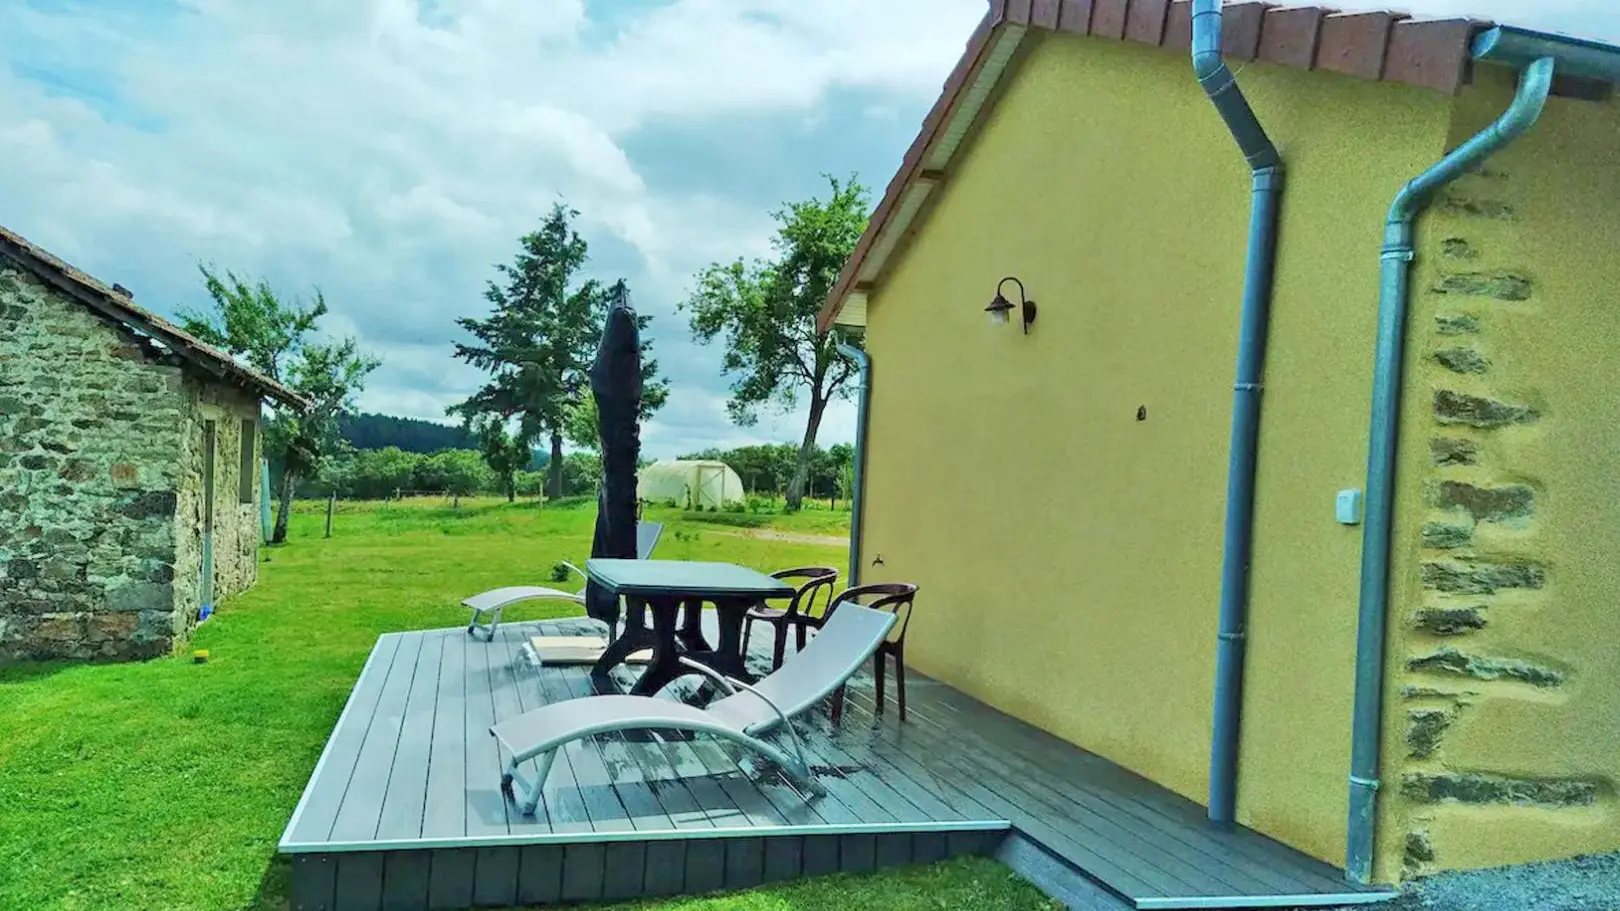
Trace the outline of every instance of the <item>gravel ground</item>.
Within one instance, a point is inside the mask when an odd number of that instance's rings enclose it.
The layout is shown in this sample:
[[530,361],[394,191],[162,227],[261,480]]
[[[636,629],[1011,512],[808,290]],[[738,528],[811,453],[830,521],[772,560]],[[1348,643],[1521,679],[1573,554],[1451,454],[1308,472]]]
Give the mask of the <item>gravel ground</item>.
[[1620,911],[1620,853],[1576,858],[1570,860],[1438,875],[1409,884],[1399,898],[1390,902],[1360,907],[1385,911]]

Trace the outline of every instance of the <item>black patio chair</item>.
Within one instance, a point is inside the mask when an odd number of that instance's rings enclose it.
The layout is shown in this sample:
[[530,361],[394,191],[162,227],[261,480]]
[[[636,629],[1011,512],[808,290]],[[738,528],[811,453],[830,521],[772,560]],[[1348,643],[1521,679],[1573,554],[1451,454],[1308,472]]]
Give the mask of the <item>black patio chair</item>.
[[[769,623],[774,631],[772,670],[780,668],[784,660],[789,628],[797,628],[798,619],[807,612],[816,611],[818,600],[823,611],[831,600],[838,573],[836,568],[821,566],[809,566],[782,570],[771,573],[773,578],[786,581],[806,580],[796,590],[785,608],[775,608],[762,604],[750,609],[745,620],[742,650],[746,656],[752,629],[756,621]],[[802,650],[805,644],[802,632],[797,642],[797,649]]]

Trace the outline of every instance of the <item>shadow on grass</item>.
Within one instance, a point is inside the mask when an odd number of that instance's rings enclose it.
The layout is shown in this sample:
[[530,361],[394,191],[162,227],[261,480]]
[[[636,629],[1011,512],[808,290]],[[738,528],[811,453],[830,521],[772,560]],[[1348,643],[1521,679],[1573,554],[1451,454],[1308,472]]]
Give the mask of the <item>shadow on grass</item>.
[[76,660],[53,660],[51,661],[27,661],[8,665],[0,666],[0,686],[11,684],[22,684],[48,678],[62,672],[92,665],[105,665],[125,662]]
[[288,911],[291,907],[290,893],[291,865],[289,858],[278,854],[270,861],[261,877],[260,885],[252,901],[237,911]]

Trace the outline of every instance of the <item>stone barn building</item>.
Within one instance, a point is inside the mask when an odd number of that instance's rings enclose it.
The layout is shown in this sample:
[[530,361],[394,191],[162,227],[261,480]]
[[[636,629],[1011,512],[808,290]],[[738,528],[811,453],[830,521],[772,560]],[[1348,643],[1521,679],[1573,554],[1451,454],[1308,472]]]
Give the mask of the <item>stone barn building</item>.
[[144,659],[168,654],[188,640],[202,606],[244,590],[256,580],[258,545],[260,404],[267,398],[285,407],[305,407],[296,393],[135,305],[128,290],[99,282],[7,230],[0,228],[0,663],[36,659]]

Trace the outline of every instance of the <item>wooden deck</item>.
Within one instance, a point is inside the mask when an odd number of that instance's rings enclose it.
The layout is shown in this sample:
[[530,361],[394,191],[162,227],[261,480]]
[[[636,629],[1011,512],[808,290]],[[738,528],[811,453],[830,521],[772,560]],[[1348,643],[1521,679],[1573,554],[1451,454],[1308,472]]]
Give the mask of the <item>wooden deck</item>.
[[[461,628],[383,635],[369,658],[281,840],[280,851],[292,856],[295,909],[463,908],[558,903],[745,888],[802,876],[928,862],[963,853],[994,854],[1073,907],[1102,909],[1316,907],[1382,900],[1388,894],[1346,884],[1337,870],[1250,831],[1213,832],[1198,805],[916,673],[910,674],[910,718],[900,725],[892,701],[885,716],[874,716],[870,674],[857,676],[839,729],[821,708],[799,727],[827,796],[808,805],[772,770],[718,741],[609,736],[568,746],[556,762],[537,817],[524,819],[502,799],[498,787],[503,761],[487,728],[495,722],[552,701],[590,695],[584,667],[533,667],[519,652],[528,635],[599,634],[601,627],[582,620],[502,625],[492,643],[469,638]],[[768,643],[756,643],[752,660],[766,671]]]

